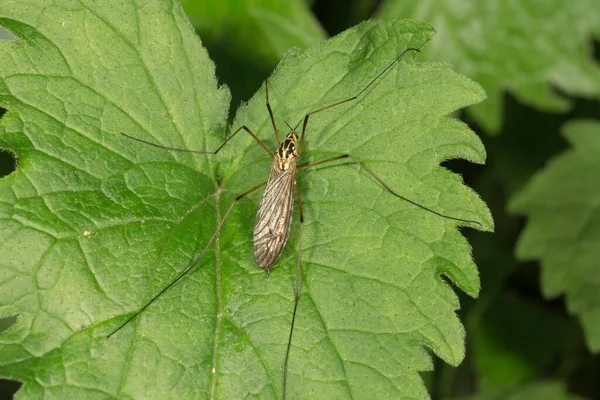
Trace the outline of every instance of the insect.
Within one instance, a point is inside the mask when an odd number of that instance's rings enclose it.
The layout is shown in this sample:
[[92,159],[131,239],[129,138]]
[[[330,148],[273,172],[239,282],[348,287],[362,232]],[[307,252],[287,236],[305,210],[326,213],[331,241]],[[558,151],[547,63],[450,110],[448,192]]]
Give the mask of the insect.
[[355,100],[377,82],[410,51],[419,52],[418,48],[408,48],[396,57],[377,75],[355,95],[306,113],[301,121],[301,129],[298,135],[297,128],[300,123],[294,128],[288,125],[290,130],[282,141],[269,100],[269,91],[268,80],[265,84],[266,106],[278,146],[273,152],[257,137],[251,129],[244,125],[236,130],[214,151],[200,151],[168,147],[150,142],[122,133],[126,137],[139,142],[162,149],[200,154],[218,154],[221,149],[240,132],[244,131],[252,137],[272,159],[268,179],[237,196],[226,211],[205,247],[181,273],[117,328],[107,336],[112,336],[140,314],[163,294],[195,268],[218,236],[221,229],[234,207],[240,200],[263,187],[264,189],[257,212],[253,235],[254,257],[257,265],[269,274],[283,250],[288,240],[292,225],[292,216],[295,196],[298,205],[299,221],[299,242],[296,261],[296,271],[294,291],[294,304],[285,355],[283,362],[283,399],[286,394],[290,353],[300,296],[301,284],[300,280],[302,239],[304,218],[301,198],[296,179],[297,173],[317,166],[341,160],[351,161],[378,183],[389,193],[415,206],[444,218],[481,225],[476,221],[458,218],[444,214],[424,206],[397,193],[370,169],[350,154],[343,154],[304,165],[297,165],[303,153],[308,123],[311,116]]

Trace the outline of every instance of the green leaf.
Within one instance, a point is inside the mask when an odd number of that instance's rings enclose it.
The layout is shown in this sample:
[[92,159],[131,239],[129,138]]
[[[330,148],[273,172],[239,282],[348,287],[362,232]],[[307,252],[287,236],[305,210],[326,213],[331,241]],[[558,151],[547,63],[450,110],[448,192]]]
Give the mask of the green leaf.
[[283,57],[287,50],[293,47],[305,48],[327,38],[325,32],[311,12],[309,7],[302,0],[243,0],[197,1],[185,0],[182,3],[185,11],[217,66],[219,81],[225,83],[232,89],[234,106],[239,104],[241,99],[248,100]]
[[[255,265],[252,254],[252,231],[259,193],[241,199],[198,268],[149,307],[140,317],[107,340],[106,336],[180,272],[205,245],[234,198],[266,178],[271,160],[248,135],[235,137],[217,157],[164,151],[126,139],[120,131],[160,144],[193,149],[215,149],[224,138],[228,91],[216,87],[213,67],[177,3],[154,0],[137,7],[132,2],[82,2],[66,7],[5,3],[0,12],[0,22],[22,39],[14,43],[0,43],[0,103],[9,110],[1,122],[0,141],[20,157],[17,171],[0,181],[0,283],[0,316],[19,315],[16,324],[0,335],[0,375],[24,382],[20,397],[31,397],[280,398],[282,390],[282,368],[293,306],[298,226],[269,278]],[[456,220],[445,219],[392,196],[355,165],[340,163],[297,174],[304,207],[305,226],[302,247],[302,290],[291,354],[288,393],[291,398],[427,397],[418,372],[432,368],[426,347],[450,363],[458,364],[464,356],[464,330],[455,314],[458,299],[441,275],[474,297],[479,291],[478,274]],[[440,167],[439,161],[459,157],[482,163],[486,155],[478,138],[463,124],[446,115],[483,98],[482,89],[444,64],[415,62],[412,52],[358,100],[310,117],[302,164],[349,151],[403,195],[447,215],[480,221],[472,226],[490,230],[493,223],[485,205],[456,175]],[[310,110],[355,94],[407,47],[421,47],[433,35],[431,26],[417,22],[368,22],[303,52],[291,51],[269,81],[271,99],[278,127],[296,123]],[[262,90],[238,112],[233,128],[245,124],[271,147],[276,145]]]
[[551,299],[564,293],[569,311],[581,319],[589,348],[595,352],[600,351],[600,300],[598,296],[600,285],[598,274],[600,251],[597,244],[600,239],[600,222],[596,213],[596,205],[600,199],[600,185],[596,175],[600,168],[600,124],[593,121],[579,121],[568,124],[565,128],[565,137],[572,144],[573,149],[556,158],[534,177],[522,191],[513,198],[510,205],[513,212],[525,214],[529,217],[527,225],[519,240],[517,251],[518,257],[525,260],[540,259],[542,268],[542,289],[545,296]]
[[502,124],[504,91],[510,91],[522,102],[546,111],[563,112],[570,108],[571,102],[554,91],[553,86],[570,95],[598,98],[600,94],[600,69],[597,62],[593,62],[591,36],[600,37],[600,8],[595,0],[500,1],[486,0],[467,2],[459,0],[390,0],[384,2],[376,17],[384,19],[413,18],[432,21],[438,33],[425,53],[425,57],[436,60],[440,59],[453,63],[458,71],[467,75],[482,85],[488,96],[488,101],[470,108],[468,112],[490,133],[498,133]]

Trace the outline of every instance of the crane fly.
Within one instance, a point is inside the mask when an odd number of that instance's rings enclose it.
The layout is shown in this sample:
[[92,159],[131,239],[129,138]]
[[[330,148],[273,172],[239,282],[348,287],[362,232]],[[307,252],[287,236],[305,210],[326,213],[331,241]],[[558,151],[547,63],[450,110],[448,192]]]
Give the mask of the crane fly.
[[265,186],[257,212],[253,235],[255,261],[259,267],[265,270],[268,276],[285,247],[291,230],[294,201],[295,196],[298,206],[300,227],[297,256],[294,295],[294,305],[283,366],[283,399],[286,397],[287,380],[290,352],[300,295],[300,272],[303,225],[304,219],[300,194],[296,180],[297,172],[328,163],[344,159],[352,162],[369,175],[389,193],[417,207],[442,217],[466,223],[481,225],[479,222],[446,215],[422,205],[397,193],[372,171],[356,158],[349,154],[343,154],[301,166],[297,163],[302,154],[309,117],[313,115],[355,100],[387,73],[409,51],[420,52],[415,48],[407,48],[391,62],[361,90],[353,96],[306,113],[301,121],[302,125],[301,134],[289,125],[290,131],[282,141],[269,100],[268,80],[265,82],[266,106],[278,145],[274,153],[245,125],[238,128],[215,151],[201,151],[164,146],[122,133],[127,138],[155,147],[168,150],[199,154],[209,154],[216,155],[234,137],[241,131],[248,133],[272,159],[268,179],[237,196],[230,205],[205,247],[179,275],[156,294],[122,324],[108,335],[108,338],[124,327],[185,276],[199,263],[217,237],[233,208],[240,200],[259,189]]
[[[296,149],[296,143],[298,139],[296,132],[292,130],[278,148],[274,155],[268,179],[258,209],[253,233],[254,251],[255,260],[259,267],[265,269],[268,275],[286,244],[291,230],[294,190],[298,193],[295,177],[297,169],[297,162],[299,155]],[[301,205],[300,199],[297,204]]]

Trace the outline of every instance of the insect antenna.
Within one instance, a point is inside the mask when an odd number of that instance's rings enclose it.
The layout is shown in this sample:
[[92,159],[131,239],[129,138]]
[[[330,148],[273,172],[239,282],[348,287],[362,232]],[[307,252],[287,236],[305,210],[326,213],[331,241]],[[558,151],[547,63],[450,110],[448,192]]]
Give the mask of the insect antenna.
[[295,131],[295,128],[292,128],[290,124],[286,121],[283,122],[289,127],[290,131]]

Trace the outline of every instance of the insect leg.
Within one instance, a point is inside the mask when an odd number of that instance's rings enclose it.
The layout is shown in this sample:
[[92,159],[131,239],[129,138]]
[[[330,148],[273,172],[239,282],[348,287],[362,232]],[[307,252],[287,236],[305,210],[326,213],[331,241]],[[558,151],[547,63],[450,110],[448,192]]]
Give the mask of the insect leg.
[[242,130],[248,133],[271,157],[273,156],[272,152],[268,148],[249,128],[243,125],[231,134],[216,150],[212,151],[201,151],[186,149],[177,148],[165,146],[144,140],[130,135],[123,132],[121,132],[122,135],[130,139],[158,148],[172,151],[176,151],[188,153],[199,154],[216,154],[235,136]]
[[320,112],[324,111],[351,101],[355,100],[377,81],[380,78],[388,72],[396,63],[400,61],[403,56],[409,51],[413,51],[420,52],[420,50],[415,48],[407,48],[391,62],[376,76],[362,89],[355,95],[345,99],[309,112],[304,116],[301,135],[300,139],[299,154],[303,154],[302,153],[304,147],[305,133],[309,117]]
[[190,208],[184,212],[182,216],[178,218],[177,222],[167,231],[166,236],[167,240],[164,240],[161,245],[157,248],[159,249],[158,254],[159,260],[162,259],[162,255],[163,251],[167,246],[166,245],[169,241],[173,235],[173,232],[178,228],[188,215],[192,213],[196,210],[201,206],[206,204],[207,199],[203,199],[205,200],[200,201]]
[[278,145],[281,143],[280,137],[279,134],[274,117],[274,115],[269,101],[268,80],[268,78],[265,82],[266,102],[266,106],[268,110],[273,127]]
[[283,375],[283,400],[286,398],[287,376],[290,352],[294,328],[300,296],[300,278],[301,258],[301,254],[303,231],[303,216],[302,203],[297,183],[294,183],[298,206],[300,226],[297,259],[294,298],[294,305],[292,317],[284,362]]
[[123,323],[109,334],[106,338],[109,338],[124,327],[146,309],[163,294],[172,287],[191,271],[200,261],[216,238],[220,231],[225,221],[228,217],[236,203],[246,196],[264,186],[267,182],[265,181],[255,186],[249,190],[237,196],[227,210],[207,244],[200,254],[173,280],[156,294],[130,317]]
[[371,176],[391,194],[408,202],[422,209],[430,212],[441,217],[467,223],[475,224],[482,226],[479,222],[472,220],[459,218],[446,215],[420,204],[401,195],[396,192],[371,170],[355,158],[349,154],[342,155],[330,158],[306,165],[298,167],[297,171],[300,171],[320,165],[342,159],[348,159],[352,161]]

